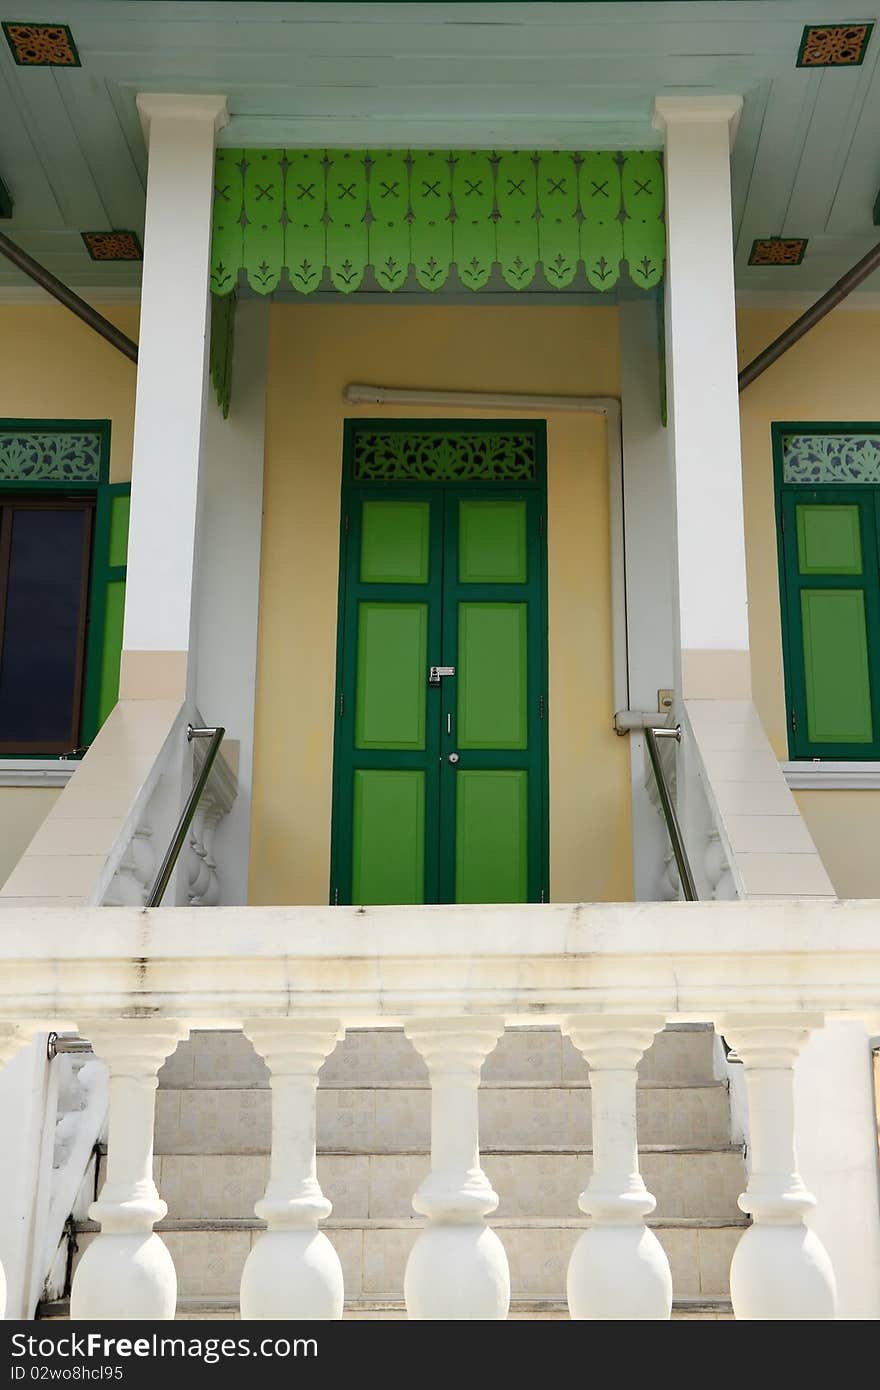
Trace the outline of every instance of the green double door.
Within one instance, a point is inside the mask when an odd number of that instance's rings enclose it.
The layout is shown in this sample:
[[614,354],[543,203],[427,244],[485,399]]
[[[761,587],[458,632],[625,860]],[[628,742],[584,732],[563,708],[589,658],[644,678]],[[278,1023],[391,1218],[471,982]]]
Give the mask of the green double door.
[[430,483],[419,486],[350,486],[345,491],[340,591],[331,902],[359,904],[544,901],[547,897],[546,589],[542,490]]

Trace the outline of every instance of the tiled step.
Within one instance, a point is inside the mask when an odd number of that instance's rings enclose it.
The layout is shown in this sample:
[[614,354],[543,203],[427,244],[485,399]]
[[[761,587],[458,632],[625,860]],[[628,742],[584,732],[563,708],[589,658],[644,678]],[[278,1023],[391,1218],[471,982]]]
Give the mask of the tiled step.
[[[155,1179],[173,1219],[250,1219],[267,1182],[269,1160],[267,1155],[173,1155],[155,1158]],[[746,1184],[741,1151],[719,1146],[714,1148],[641,1151],[640,1165],[646,1184],[657,1200],[657,1216],[719,1219],[737,1216],[737,1199]],[[320,1154],[317,1173],[324,1193],[332,1203],[336,1219],[411,1218],[411,1197],[429,1169],[427,1152],[419,1154]],[[592,1155],[581,1153],[483,1153],[483,1166],[500,1199],[499,1214],[505,1217],[548,1218],[577,1215],[577,1196],[586,1186],[592,1167]]]
[[[400,1301],[406,1259],[419,1228],[415,1223],[374,1221],[339,1223],[331,1219],[324,1225],[340,1257],[348,1300]],[[166,1229],[162,1236],[176,1264],[180,1299],[222,1300],[225,1306],[235,1306],[243,1264],[253,1243],[262,1233],[256,1223],[218,1229],[192,1223],[189,1229]],[[491,1222],[508,1252],[513,1299],[564,1301],[566,1272],[571,1251],[586,1223],[582,1221],[508,1221],[498,1218]],[[745,1224],[744,1220],[719,1222],[652,1222],[671,1263],[675,1299],[715,1299],[728,1297],[730,1259]],[[78,1260],[95,1236],[90,1230],[78,1235]]]
[[[427,1073],[423,1062],[401,1029],[350,1030],[320,1071],[322,1087],[395,1086],[409,1087],[427,1085]],[[198,1031],[182,1042],[160,1072],[160,1088],[266,1088],[269,1071],[241,1032]],[[510,1082],[555,1085],[587,1082],[589,1072],[585,1062],[568,1039],[563,1038],[558,1028],[507,1029],[482,1068],[483,1085]],[[712,1028],[704,1025],[676,1025],[660,1033],[638,1068],[641,1082],[685,1086],[705,1084],[713,1081],[715,1040]]]
[[[168,1089],[156,1093],[155,1153],[236,1154],[267,1152],[270,1146],[270,1091],[265,1089]],[[317,1099],[318,1150],[366,1153],[391,1153],[426,1148],[430,1141],[430,1092],[428,1088],[372,1087],[319,1089]],[[591,1145],[591,1089],[587,1086],[498,1087],[480,1089],[480,1138],[484,1149],[580,1149]],[[640,1088],[638,1095],[639,1139],[644,1144],[703,1146],[729,1142],[729,1107],[726,1086],[716,1083],[702,1086]]]

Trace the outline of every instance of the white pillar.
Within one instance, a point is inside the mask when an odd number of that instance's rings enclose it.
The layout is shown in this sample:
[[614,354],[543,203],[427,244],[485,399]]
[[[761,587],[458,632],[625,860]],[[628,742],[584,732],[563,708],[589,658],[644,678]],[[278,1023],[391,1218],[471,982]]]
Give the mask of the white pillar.
[[672,1283],[667,1256],[655,1235],[646,1227],[644,1218],[656,1208],[655,1198],[647,1191],[639,1170],[637,1139],[637,1065],[666,1020],[653,1016],[573,1016],[564,1020],[562,1028],[590,1065],[593,1144],[593,1173],[578,1202],[582,1211],[593,1219],[590,1228],[581,1236],[571,1256],[568,1273],[568,1302],[572,1320],[665,1320],[671,1317]]
[[729,149],[743,103],[740,96],[658,97],[653,122],[665,135],[667,266],[665,285],[668,425],[673,456],[676,507],[678,632],[673,636],[681,658],[680,691],[685,698],[749,698],[750,679],[737,365]]
[[[19,1051],[30,1039],[30,1034],[14,1023],[0,1023],[0,1068],[4,1067],[16,1056]],[[7,1292],[6,1276],[2,1264],[0,1264],[0,1320],[4,1319],[6,1314]]]
[[483,1219],[498,1206],[498,1198],[480,1165],[478,1107],[478,1090],[482,1064],[505,1028],[503,1018],[475,1017],[464,1019],[419,1020],[405,1026],[405,1032],[427,1064],[431,1086],[431,1171],[413,1197],[413,1208],[430,1219],[410,1252],[405,1275],[405,1300],[410,1320],[501,1320],[506,1319],[510,1300],[509,1266],[503,1245]]
[[149,157],[132,476],[132,491],[121,693],[130,696],[179,696],[186,683],[193,608],[193,572],[206,387],[206,364],[209,321],[209,274],[215,134],[227,121],[225,97],[202,95],[140,94],[136,101],[148,136]]
[[827,1320],[836,1318],[836,1288],[832,1264],[818,1236],[805,1225],[804,1217],[815,1205],[815,1198],[808,1192],[797,1169],[794,1135],[794,1063],[811,1030],[823,1026],[822,1015],[768,1016],[729,1016],[716,1021],[716,1026],[743,1061],[748,1101],[750,1148],[750,1173],[746,1191],[739,1198],[739,1207],[752,1217],[753,1224],[740,1239],[731,1264],[731,1295],[737,1320]]
[[168,1019],[83,1020],[79,1024],[80,1033],[91,1041],[96,1054],[106,1062],[109,1072],[109,1107],[107,1175],[97,1200],[89,1207],[89,1216],[101,1224],[101,1232],[88,1246],[76,1270],[72,1286],[70,1315],[72,1320],[167,1320],[175,1317],[177,1282],[172,1257],[152,1226],[168,1213],[153,1181],[153,1129],[158,1070],[180,1041],[188,1035],[187,1027]]
[[332,1206],[322,1193],[316,1174],[316,1094],[319,1068],[345,1033],[337,1020],[283,1018],[245,1021],[244,1032],[270,1068],[272,1097],[272,1143],[270,1177],[264,1197],[254,1205],[256,1216],[268,1223],[268,1231],[257,1240],[245,1263],[241,1283],[241,1315],[243,1319],[341,1320],[344,1297],[343,1273],[336,1251],[317,1223],[331,1214]]

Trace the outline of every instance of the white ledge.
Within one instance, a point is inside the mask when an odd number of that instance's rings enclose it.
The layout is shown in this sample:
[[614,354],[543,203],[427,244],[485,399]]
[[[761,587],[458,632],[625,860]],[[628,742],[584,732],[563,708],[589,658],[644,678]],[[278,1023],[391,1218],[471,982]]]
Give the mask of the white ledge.
[[247,1017],[334,1017],[351,1026],[395,1026],[412,1017],[460,1017],[497,1012],[508,1021],[558,1023],[566,1014],[655,1013],[672,1022],[707,1022],[729,1013],[798,1015],[812,1012],[863,1019],[872,1033],[880,1030],[880,901],[799,901],[335,908],[30,908],[7,897],[0,922],[0,1018],[63,1031],[101,1017],[163,1017],[202,1027],[240,1026]]
[[781,764],[782,772],[790,789],[835,790],[880,790],[880,761],[857,762],[821,760],[808,761],[789,761]]
[[42,759],[2,758],[0,762],[0,787],[63,787],[68,783],[80,764],[79,760],[51,758]]

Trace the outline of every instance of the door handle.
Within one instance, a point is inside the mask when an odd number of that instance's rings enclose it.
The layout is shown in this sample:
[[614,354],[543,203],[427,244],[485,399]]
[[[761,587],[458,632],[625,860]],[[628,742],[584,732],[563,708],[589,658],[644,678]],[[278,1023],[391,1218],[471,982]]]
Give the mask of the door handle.
[[455,667],[451,666],[431,666],[429,669],[429,685],[435,687],[441,685],[441,678],[455,675]]
[[457,765],[460,760],[460,756],[458,752],[453,752],[448,755],[448,762],[453,765]]

